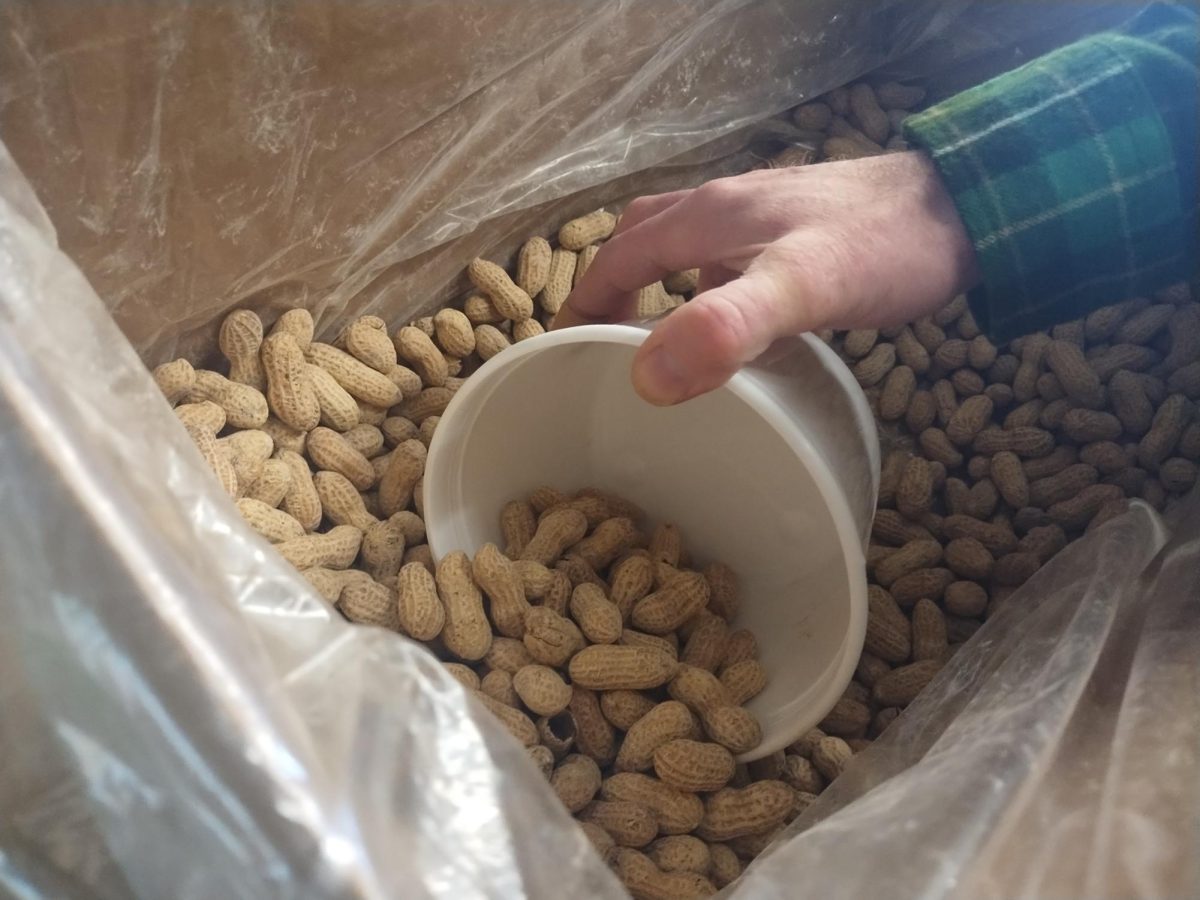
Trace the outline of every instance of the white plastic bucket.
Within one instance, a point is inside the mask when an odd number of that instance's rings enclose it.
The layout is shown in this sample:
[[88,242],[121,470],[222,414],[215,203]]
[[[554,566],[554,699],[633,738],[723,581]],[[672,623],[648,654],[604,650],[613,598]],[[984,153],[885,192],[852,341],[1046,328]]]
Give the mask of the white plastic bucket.
[[630,383],[630,364],[649,327],[637,324],[578,327],[526,339],[492,358],[465,383],[442,416],[428,456],[423,491],[429,545],[436,558],[455,549],[472,553],[486,542],[500,542],[498,515],[503,504],[545,484],[568,490],[592,486],[614,491],[639,503],[650,515],[676,523],[695,562],[724,561],[738,573],[742,603],[735,626],[752,629],[770,682],[748,705],[763,723],[763,743],[741,759],[755,759],[785,747],[817,724],[837,702],[853,675],[864,639],[867,613],[864,553],[878,490],[879,452],[873,417],[858,385],[836,354],[811,334],[781,341],[716,392],[667,409],[651,406],[637,396]]

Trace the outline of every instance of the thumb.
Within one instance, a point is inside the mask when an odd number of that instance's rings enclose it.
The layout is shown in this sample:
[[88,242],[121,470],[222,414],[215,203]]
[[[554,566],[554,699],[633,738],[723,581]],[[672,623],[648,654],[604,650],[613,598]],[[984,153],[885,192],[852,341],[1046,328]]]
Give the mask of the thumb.
[[785,335],[801,333],[813,327],[802,296],[767,268],[753,267],[741,277],[704,292],[668,315],[653,331],[634,358],[632,379],[636,391],[648,402],[663,406],[672,405],[719,388],[742,366],[763,353],[775,339]]

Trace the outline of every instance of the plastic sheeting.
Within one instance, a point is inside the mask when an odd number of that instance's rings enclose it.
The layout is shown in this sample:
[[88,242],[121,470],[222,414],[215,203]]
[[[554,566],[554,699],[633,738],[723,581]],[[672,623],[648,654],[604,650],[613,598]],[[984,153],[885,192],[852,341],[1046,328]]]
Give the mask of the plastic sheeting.
[[[259,309],[306,304],[326,327],[342,310],[400,318],[458,288],[464,263],[479,250],[494,252],[552,221],[626,194],[696,182],[700,175],[678,169],[730,153],[719,140],[901,54],[946,26],[967,0],[700,0],[456,0],[452,3],[303,3],[105,4],[78,15],[73,7],[15,0],[0,10],[0,81],[6,144],[41,194],[69,253],[85,271],[134,345],[155,361],[210,345],[219,312],[249,299]],[[543,204],[603,185],[551,212]],[[668,172],[618,181],[669,161]],[[744,156],[724,168],[743,171],[753,160]]]
[[795,880],[814,881],[823,896],[1020,898],[1025,897],[1195,897],[1200,886],[1200,739],[1200,495],[1192,495],[1167,524],[1142,503],[1059,554],[1004,605],[893,724],[752,868],[746,896],[760,898],[810,896]]
[[[480,251],[503,255],[518,238],[595,205],[747,167],[762,118],[883,63],[950,25],[963,4],[642,0],[579,4],[466,1],[452,4],[107,5],[7,4],[1,12],[0,107],[7,144],[38,188],[49,218],[7,153],[0,153],[0,544],[0,887],[16,897],[622,897],[622,892],[513,742],[473,706],[426,652],[392,634],[346,625],[238,519],[156,391],[141,363],[208,349],[219,313],[242,302],[264,311],[305,303],[328,332],[347,314],[379,311],[395,322],[454,293],[463,261]],[[1167,527],[1140,509],[1061,555],[964,648],[933,686],[731,891],[737,898],[820,896],[1196,895],[1198,660],[1197,513]]]
[[[391,633],[347,625],[265,544],[239,523],[133,352],[78,271],[54,247],[44,219],[28,219],[32,195],[10,197],[21,182],[5,159],[5,199],[0,210],[0,435],[2,526],[0,553],[6,625],[0,633],[0,805],[6,812],[0,831],[0,885],[13,878],[9,850],[78,881],[81,897],[385,897],[440,896],[619,896],[619,889],[522,752],[486,714],[467,707],[460,688],[427,652]],[[534,858],[558,860],[562,870],[534,863]]]

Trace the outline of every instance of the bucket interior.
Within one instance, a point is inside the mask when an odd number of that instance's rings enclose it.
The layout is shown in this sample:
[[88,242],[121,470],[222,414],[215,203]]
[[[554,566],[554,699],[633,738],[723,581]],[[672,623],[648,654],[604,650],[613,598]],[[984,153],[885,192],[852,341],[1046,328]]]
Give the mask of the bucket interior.
[[[676,407],[659,409],[642,401],[632,389],[628,373],[637,346],[625,343],[569,342],[519,354],[520,344],[494,373],[468,382],[440,424],[427,468],[424,490],[432,550],[438,555],[458,548],[472,552],[487,541],[500,542],[498,513],[504,503],[545,484],[568,490],[593,486],[615,491],[639,503],[652,515],[678,524],[695,566],[721,559],[738,573],[742,603],[736,626],[753,630],[770,682],[749,705],[762,721],[765,741],[748,757],[761,756],[787,745],[820,719],[844,689],[861,647],[865,602],[862,569],[852,570],[844,544],[848,529],[839,527],[825,497],[838,491],[819,462],[801,460],[791,440],[734,390],[725,388]],[[787,428],[820,427],[820,423],[789,423]]]

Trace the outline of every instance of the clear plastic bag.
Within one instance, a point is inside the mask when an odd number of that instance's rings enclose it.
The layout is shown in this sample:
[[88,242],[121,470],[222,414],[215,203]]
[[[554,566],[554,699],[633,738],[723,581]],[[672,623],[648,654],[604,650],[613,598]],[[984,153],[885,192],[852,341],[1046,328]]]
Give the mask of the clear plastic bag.
[[[101,6],[79,16],[66,7],[14,2],[0,10],[3,139],[39,191],[48,216],[7,151],[0,153],[0,711],[0,886],[13,896],[191,898],[624,896],[522,752],[424,651],[392,634],[346,625],[242,523],[156,391],[142,363],[209,352],[221,312],[243,303],[263,311],[306,304],[328,334],[347,316],[378,311],[397,322],[458,292],[463,262],[480,251],[501,259],[519,238],[600,204],[749,167],[755,138],[787,128],[762,119],[880,65],[956,25],[966,2],[651,0],[565,5],[467,0],[452,4]],[[1165,528],[1144,509],[1110,525],[1047,569],[966,647],[935,685],[802,821],[730,891],[734,897],[861,895],[1195,894],[1197,766],[1195,520]]]
[[750,870],[743,888],[746,897],[866,896],[1007,898],[1034,897],[1193,897],[1200,885],[1200,825],[1195,814],[1200,802],[1200,497],[1194,493],[1168,524],[1142,503],[1057,555],[992,617],[898,720],[807,810]]
[[647,0],[565,3],[540,0],[458,0],[451,4],[204,4],[112,5],[84,16],[32,2],[5,4],[0,40],[0,76],[7,85],[4,140],[52,215],[67,253],[82,267],[135,347],[155,362],[211,347],[221,311],[248,301],[261,310],[306,304],[326,329],[340,316],[381,312],[390,320],[412,315],[460,289],[463,266],[476,252],[501,253],[548,222],[635,193],[693,183],[703,176],[748,169],[751,157],[717,162],[748,143],[747,131],[762,119],[866,72],[945,28],[968,0],[771,0]]

